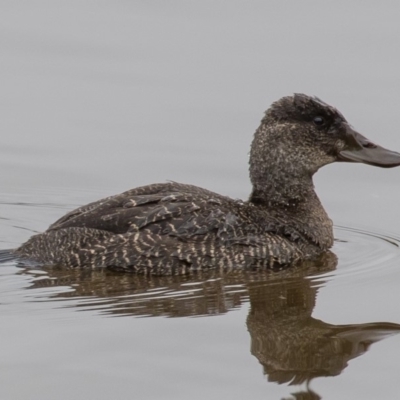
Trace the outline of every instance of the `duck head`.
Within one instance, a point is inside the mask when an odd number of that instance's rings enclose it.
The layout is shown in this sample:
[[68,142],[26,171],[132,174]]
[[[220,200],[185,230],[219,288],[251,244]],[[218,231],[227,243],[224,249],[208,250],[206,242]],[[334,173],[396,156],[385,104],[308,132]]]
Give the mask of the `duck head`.
[[295,94],[291,96],[284,97],[272,104],[265,114],[260,126],[255,134],[250,153],[250,174],[253,185],[253,192],[259,197],[271,197],[271,193],[278,192],[285,197],[301,197],[301,192],[307,191],[313,175],[319,168],[327,164],[337,161],[358,162],[386,168],[400,166],[400,153],[386,149],[374,143],[353,129],[342,114],[335,108],[315,97],[311,97],[303,94]]
[[285,97],[274,103],[267,112],[263,122],[267,124],[273,122],[277,125],[285,123],[291,126],[293,133],[298,132],[298,137],[294,141],[303,140],[306,145],[314,149],[324,166],[324,161],[336,161],[359,162],[385,168],[400,166],[400,153],[386,149],[374,143],[353,129],[342,114],[338,110],[315,97],[307,96],[303,94],[296,94],[290,97]]

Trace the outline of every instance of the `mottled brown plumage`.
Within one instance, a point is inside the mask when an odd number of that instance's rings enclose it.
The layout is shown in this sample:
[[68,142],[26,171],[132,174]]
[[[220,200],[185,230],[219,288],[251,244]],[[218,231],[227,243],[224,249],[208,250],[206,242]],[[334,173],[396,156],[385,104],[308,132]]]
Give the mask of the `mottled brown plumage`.
[[118,270],[157,275],[183,274],[202,269],[266,268],[275,269],[285,268],[301,260],[310,259],[329,249],[333,243],[332,224],[314,191],[312,176],[322,166],[338,160],[359,161],[382,166],[400,165],[400,155],[376,146],[351,129],[342,115],[337,110],[317,99],[302,95],[280,98],[267,112],[255,134],[250,153],[250,174],[253,190],[248,201],[238,201],[195,186],[176,183],[155,184],[137,188],[87,205],[72,211],[50,226],[46,232],[33,237],[14,252],[20,257],[41,263],[73,267],[106,267]]

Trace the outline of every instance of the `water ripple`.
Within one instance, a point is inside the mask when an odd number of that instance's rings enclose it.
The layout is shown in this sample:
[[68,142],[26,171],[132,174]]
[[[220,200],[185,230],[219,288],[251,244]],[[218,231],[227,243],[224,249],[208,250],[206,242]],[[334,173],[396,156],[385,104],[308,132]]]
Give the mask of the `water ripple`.
[[335,233],[336,240],[332,250],[338,257],[338,265],[335,270],[313,278],[316,282],[321,281],[325,282],[335,280],[335,284],[343,284],[345,280],[351,282],[351,284],[360,283],[368,281],[387,280],[390,275],[399,272],[400,262],[400,237],[390,233],[379,233],[361,229],[339,226],[335,226]]

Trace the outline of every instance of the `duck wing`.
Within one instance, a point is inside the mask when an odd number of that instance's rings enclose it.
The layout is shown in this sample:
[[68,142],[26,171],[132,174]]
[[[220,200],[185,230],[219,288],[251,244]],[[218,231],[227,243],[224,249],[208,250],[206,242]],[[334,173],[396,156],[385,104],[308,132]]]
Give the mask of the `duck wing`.
[[144,230],[154,234],[178,236],[183,237],[204,234],[215,228],[218,223],[227,219],[228,223],[234,222],[232,215],[217,207],[220,204],[224,210],[229,203],[236,203],[228,198],[198,187],[171,182],[163,184],[155,184],[137,188],[91,203],[70,212],[51,225],[47,231],[51,231],[74,227],[96,229],[118,234]]

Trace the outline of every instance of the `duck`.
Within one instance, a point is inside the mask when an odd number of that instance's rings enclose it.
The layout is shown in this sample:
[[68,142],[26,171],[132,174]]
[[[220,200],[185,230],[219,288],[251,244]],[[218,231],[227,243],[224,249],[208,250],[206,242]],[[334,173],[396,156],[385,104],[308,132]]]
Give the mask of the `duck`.
[[314,259],[331,248],[334,242],[333,226],[314,189],[313,176],[321,167],[334,162],[357,162],[385,168],[400,166],[400,154],[377,145],[356,131],[336,108],[315,97],[302,94],[293,94],[273,102],[264,115],[252,141],[249,159],[249,171],[252,188],[248,200],[238,200],[192,185],[173,182],[157,183],[135,188],[85,205],[70,212],[55,222],[44,232],[33,236],[13,252],[18,259],[46,265],[71,268],[106,268],[111,270],[149,275],[184,275],[206,270],[224,271],[241,269],[277,271],[300,265],[302,261]]

